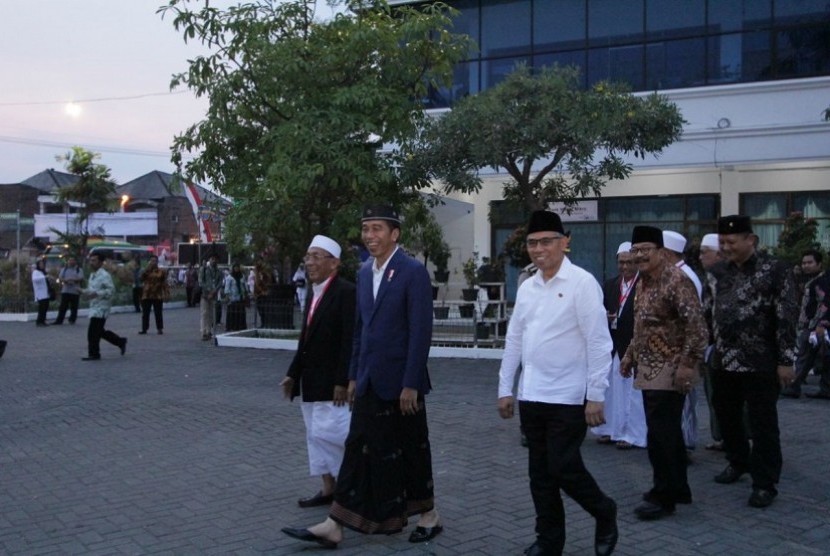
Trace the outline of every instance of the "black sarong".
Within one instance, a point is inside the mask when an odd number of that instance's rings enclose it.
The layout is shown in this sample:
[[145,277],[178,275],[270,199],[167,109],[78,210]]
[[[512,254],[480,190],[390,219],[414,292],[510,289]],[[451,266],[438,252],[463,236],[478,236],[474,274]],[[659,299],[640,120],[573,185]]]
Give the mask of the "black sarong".
[[342,525],[359,532],[389,534],[399,532],[406,526],[408,516],[432,510],[434,503],[432,468],[425,403],[423,397],[419,397],[419,410],[415,415],[403,416],[400,411],[399,400],[385,401],[370,390],[367,394],[355,400],[348,437],[346,441],[344,458],[339,475],[330,517]]

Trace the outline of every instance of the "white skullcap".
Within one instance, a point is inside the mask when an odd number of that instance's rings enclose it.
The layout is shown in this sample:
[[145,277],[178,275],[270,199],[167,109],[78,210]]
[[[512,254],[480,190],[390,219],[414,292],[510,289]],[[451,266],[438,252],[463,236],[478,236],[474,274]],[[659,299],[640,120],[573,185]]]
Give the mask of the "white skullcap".
[[719,244],[719,238],[718,234],[707,234],[703,236],[700,245],[701,248],[709,248],[713,250],[718,251],[720,247]]
[[687,241],[685,237],[677,232],[667,230],[662,232],[663,236],[663,243],[665,248],[676,253],[682,254],[684,250]]
[[632,246],[631,242],[627,241],[620,244],[616,253],[618,255],[622,253],[627,253],[631,250]]
[[309,249],[316,247],[324,250],[330,253],[334,258],[339,258],[341,253],[341,248],[339,244],[331,238],[321,235],[315,235],[309,247]]

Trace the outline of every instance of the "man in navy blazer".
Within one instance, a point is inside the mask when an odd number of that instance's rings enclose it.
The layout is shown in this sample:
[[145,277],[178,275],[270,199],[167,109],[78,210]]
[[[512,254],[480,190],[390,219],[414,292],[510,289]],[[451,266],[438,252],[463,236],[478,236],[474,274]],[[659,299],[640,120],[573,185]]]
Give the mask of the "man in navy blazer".
[[343,539],[343,525],[362,533],[395,533],[401,531],[411,515],[420,514],[417,526],[408,539],[414,543],[430,541],[443,530],[434,503],[431,457],[424,396],[431,390],[427,367],[432,329],[432,298],[431,283],[425,267],[398,248],[401,223],[397,212],[391,206],[369,206],[364,210],[361,229],[362,239],[371,256],[359,270],[357,278],[356,321],[349,378],[348,396],[353,408],[346,450],[329,516],[325,521],[307,529],[284,528],[283,532],[295,538],[333,548]]

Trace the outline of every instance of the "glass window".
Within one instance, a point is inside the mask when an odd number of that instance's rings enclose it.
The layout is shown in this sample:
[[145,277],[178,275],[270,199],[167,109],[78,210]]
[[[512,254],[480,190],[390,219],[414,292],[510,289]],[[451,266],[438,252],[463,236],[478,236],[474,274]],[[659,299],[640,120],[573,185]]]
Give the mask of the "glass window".
[[498,84],[520,64],[530,65],[530,58],[526,56],[524,57],[508,58],[489,60],[485,60],[481,62],[482,68],[482,89],[488,89]]
[[480,40],[479,29],[479,17],[478,0],[463,0],[452,3],[452,6],[461,13],[453,19],[452,32],[469,35],[479,45]]
[[425,104],[427,108],[443,108],[448,107],[463,98],[479,91],[479,62],[465,62],[456,65],[453,71],[453,80],[450,87],[430,88]]
[[534,52],[558,50],[569,50],[577,48],[584,48],[586,33],[586,2],[582,0],[535,0],[533,9]]
[[606,220],[610,222],[626,222],[647,224],[647,223],[672,222],[682,221],[684,212],[683,207],[683,197],[638,197],[636,198],[624,198],[606,199]]
[[679,40],[647,44],[647,89],[669,89],[685,87],[698,86],[705,84],[705,73],[706,59],[704,38],[693,38],[695,39]]
[[602,223],[565,222],[564,227],[571,232],[570,250],[567,255],[571,262],[589,272],[599,281],[603,279],[604,253],[610,249],[605,249],[603,227]]
[[771,18],[771,5],[770,0],[709,0],[708,11],[708,25],[711,33],[717,33],[755,30],[769,27]]
[[772,56],[771,47],[771,32],[763,31],[759,32],[742,34],[742,52],[741,81],[747,82],[771,79],[773,76],[771,65]]
[[711,220],[713,221],[717,219],[719,209],[718,204],[718,198],[710,195],[703,196],[688,196],[686,204],[686,220]]
[[502,0],[498,1],[485,3],[481,8],[481,35],[480,48],[482,57],[488,57],[512,55],[529,54],[531,49],[530,44],[531,31],[530,18],[530,0]]
[[772,193],[768,194],[741,194],[740,199],[742,207],[741,213],[749,216],[754,219],[785,219],[787,214],[786,201],[786,194],[780,193]]
[[644,90],[644,72],[643,55],[644,49],[643,45],[619,46],[618,47],[593,49],[589,51],[588,66],[588,81],[589,87],[600,81],[622,82],[627,83],[635,91]]
[[579,86],[583,88],[585,87],[586,74],[585,69],[586,64],[585,59],[585,50],[562,52],[538,55],[534,55],[533,60],[533,68],[539,68],[550,67],[557,65],[561,67],[570,66],[577,67],[580,71],[580,82]]
[[827,74],[830,69],[830,24],[821,26],[796,28],[781,31],[777,34],[776,65],[775,77],[779,78],[818,75]]
[[830,4],[825,0],[776,0],[774,3],[774,16],[775,26],[808,23],[815,23],[820,20],[825,19],[830,15]]
[[709,42],[707,65],[708,83],[713,84],[739,82],[742,74],[742,53],[743,35],[739,33],[728,35],[717,35],[710,37]]
[[705,0],[648,0],[646,8],[646,31],[648,39],[655,39],[676,38],[700,35],[704,33],[705,19]]
[[643,0],[592,0],[589,3],[588,30],[590,45],[595,46],[626,43],[642,41],[644,21],[643,10]]

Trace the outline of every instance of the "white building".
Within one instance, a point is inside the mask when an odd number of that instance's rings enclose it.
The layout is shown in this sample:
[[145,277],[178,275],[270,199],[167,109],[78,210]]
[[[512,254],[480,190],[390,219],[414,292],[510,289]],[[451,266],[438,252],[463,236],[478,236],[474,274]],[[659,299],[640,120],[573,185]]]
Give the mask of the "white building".
[[[677,104],[687,122],[682,138],[657,158],[631,159],[635,172],[627,181],[607,184],[601,199],[585,202],[581,221],[568,223],[573,233],[571,259],[601,278],[615,274],[614,254],[619,243],[630,238],[631,227],[642,222],[676,230],[694,240],[714,230],[717,216],[741,212],[751,216],[763,244],[775,246],[785,218],[794,210],[819,220],[820,240],[825,248],[830,247],[830,123],[823,118],[830,101],[830,4],[821,0],[462,0],[447,2],[460,11],[453,30],[470,34],[480,46],[475,56],[457,68],[453,90],[436,91],[430,100],[437,109],[466,94],[473,94],[495,84],[519,62],[538,68],[555,63],[580,66],[586,87],[599,80],[625,81],[642,94],[656,90]],[[473,205],[473,246],[483,256],[496,255],[507,237],[525,218],[502,208],[501,187],[507,175],[483,175],[485,186],[478,195],[455,197]],[[509,298],[515,288],[515,269],[509,269]]]

